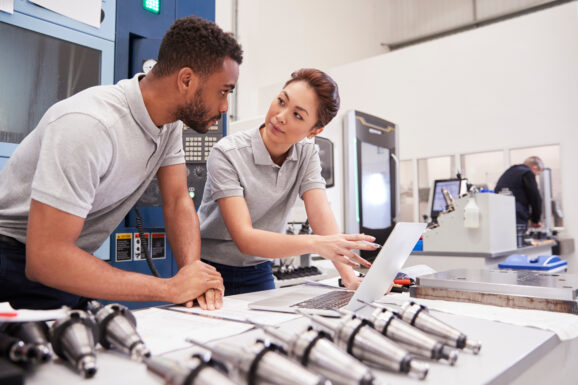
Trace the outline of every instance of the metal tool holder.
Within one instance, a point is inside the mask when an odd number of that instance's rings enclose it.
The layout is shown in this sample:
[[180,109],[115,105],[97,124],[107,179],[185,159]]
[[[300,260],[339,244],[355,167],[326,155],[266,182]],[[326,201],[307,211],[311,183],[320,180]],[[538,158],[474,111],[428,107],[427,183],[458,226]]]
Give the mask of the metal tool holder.
[[369,318],[375,329],[393,340],[412,353],[417,355],[435,360],[444,360],[453,366],[457,360],[458,356],[458,352],[454,349],[450,348],[439,341],[400,319],[398,314],[391,311],[385,307],[374,306],[375,309]]
[[278,347],[258,339],[254,344],[242,347],[228,343],[222,343],[215,346],[210,346],[188,339],[192,343],[202,347],[211,352],[212,358],[226,365],[234,380],[251,385],[330,385],[331,383],[322,376],[315,374],[277,351]]
[[67,316],[54,322],[50,329],[50,338],[54,352],[61,358],[71,364],[86,378],[93,377],[97,371],[95,346],[98,339],[98,328],[92,317],[88,313],[78,310],[71,310]]
[[99,329],[99,341],[102,346],[107,349],[116,348],[126,353],[133,359],[140,361],[144,358],[151,355],[150,349],[145,344],[136,329],[136,320],[133,314],[126,306],[116,303],[103,306],[98,301],[91,301],[89,304],[89,309],[95,316]]
[[299,362],[304,366],[314,372],[322,375],[332,381],[333,385],[376,385],[379,383],[369,368],[353,357],[345,352],[332,342],[330,337],[327,333],[317,330],[311,326],[299,333],[292,333],[286,332],[278,328],[270,326],[261,327],[265,333],[279,343],[288,354],[292,358]]
[[48,338],[49,329],[45,322],[41,321],[35,322],[12,322],[6,323],[0,326],[0,331],[17,338],[21,340],[28,345],[29,353],[33,361],[40,363],[44,363],[50,361],[52,357],[52,352]]
[[481,348],[481,342],[470,338],[460,331],[429,314],[428,308],[412,301],[409,301],[403,305],[400,311],[400,315],[403,320],[423,331],[435,336],[443,342],[459,349],[467,349],[471,351],[475,354],[478,354]]
[[302,313],[323,330],[330,333],[337,345],[353,356],[362,361],[376,367],[388,370],[409,374],[423,380],[427,376],[429,369],[429,365],[414,358],[408,351],[389,339],[373,328],[370,322],[361,319],[353,315],[344,315],[338,320],[331,320],[315,315],[309,315]]
[[162,357],[144,357],[143,361],[146,365],[149,371],[162,378],[166,385],[237,385],[237,383],[232,381],[228,377],[211,366],[208,360],[199,355],[194,355],[189,361],[186,366],[172,360]]

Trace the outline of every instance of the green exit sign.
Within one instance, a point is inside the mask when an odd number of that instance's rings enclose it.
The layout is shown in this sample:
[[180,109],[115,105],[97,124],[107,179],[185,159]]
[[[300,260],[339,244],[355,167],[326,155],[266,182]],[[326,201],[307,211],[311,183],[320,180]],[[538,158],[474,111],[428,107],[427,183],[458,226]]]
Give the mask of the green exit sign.
[[145,10],[153,13],[158,14],[160,13],[160,6],[161,0],[143,0],[143,7]]

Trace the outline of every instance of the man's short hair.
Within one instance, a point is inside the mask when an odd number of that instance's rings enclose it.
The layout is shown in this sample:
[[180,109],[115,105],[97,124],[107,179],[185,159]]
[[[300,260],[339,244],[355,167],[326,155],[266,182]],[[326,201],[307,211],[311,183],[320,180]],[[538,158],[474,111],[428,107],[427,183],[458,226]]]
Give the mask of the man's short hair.
[[189,16],[177,19],[164,36],[159,50],[157,63],[153,68],[153,74],[159,76],[165,76],[186,67],[191,68],[198,76],[207,77],[221,67],[225,58],[229,57],[241,65],[243,57],[243,51],[231,33],[226,33],[214,23],[195,16]]
[[524,165],[525,165],[531,168],[532,166],[536,166],[538,169],[538,171],[543,171],[544,169],[544,164],[542,160],[537,156],[530,156],[524,161]]

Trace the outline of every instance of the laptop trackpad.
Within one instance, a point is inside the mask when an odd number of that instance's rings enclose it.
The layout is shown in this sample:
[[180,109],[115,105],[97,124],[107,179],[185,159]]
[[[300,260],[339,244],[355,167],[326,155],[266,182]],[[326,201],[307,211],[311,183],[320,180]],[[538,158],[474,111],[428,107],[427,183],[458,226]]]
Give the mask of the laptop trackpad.
[[259,310],[278,311],[283,312],[294,313],[297,311],[291,305],[295,304],[308,299],[311,298],[311,294],[295,292],[290,292],[277,296],[268,298],[247,304],[250,309]]

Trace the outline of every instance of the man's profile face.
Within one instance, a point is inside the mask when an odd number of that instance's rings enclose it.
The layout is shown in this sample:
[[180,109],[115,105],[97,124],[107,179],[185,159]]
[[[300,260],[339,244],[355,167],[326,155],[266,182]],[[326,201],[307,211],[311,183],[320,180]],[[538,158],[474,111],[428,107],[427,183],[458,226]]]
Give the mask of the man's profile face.
[[188,102],[184,105],[179,107],[177,114],[177,118],[192,129],[200,133],[204,133],[208,131],[209,127],[217,123],[223,113],[228,110],[228,96],[233,90],[238,79],[239,71],[239,64],[232,59],[228,57],[224,59],[222,67],[201,81],[194,94]]

